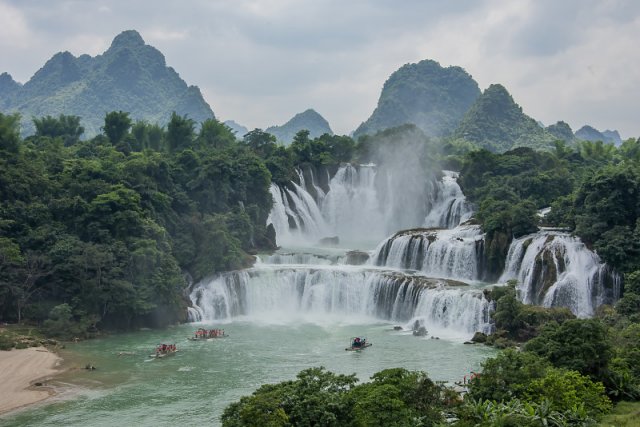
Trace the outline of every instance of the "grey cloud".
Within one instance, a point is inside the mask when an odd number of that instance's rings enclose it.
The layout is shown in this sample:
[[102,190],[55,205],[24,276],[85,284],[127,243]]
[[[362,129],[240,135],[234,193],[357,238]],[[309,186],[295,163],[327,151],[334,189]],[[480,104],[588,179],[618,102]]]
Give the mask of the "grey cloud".
[[516,28],[507,42],[509,53],[515,56],[550,56],[562,53],[573,46],[582,43],[590,32],[605,25],[621,25],[631,21],[640,14],[640,3],[632,0],[605,2],[597,0],[538,0],[528,2],[528,7],[523,9],[522,24]]
[[[595,60],[616,61],[612,56],[592,51],[594,38],[600,29],[607,28],[610,35],[619,30],[639,32],[640,1],[626,0],[605,2],[594,0],[522,0],[506,3],[498,0],[430,1],[417,0],[393,1],[348,1],[236,0],[146,1],[112,0],[89,2],[77,0],[51,1],[3,0],[9,5],[21,11],[30,29],[29,49],[0,45],[0,72],[7,71],[23,82],[57,51],[98,54],[105,50],[115,35],[126,29],[137,29],[146,41],[164,53],[168,63],[190,84],[201,86],[216,115],[243,123],[263,126],[282,123],[296,113],[311,106],[321,112],[338,132],[350,132],[372,112],[383,83],[391,73],[405,63],[430,58],[448,65],[461,65],[482,83],[497,82],[505,84],[525,110],[544,111],[546,121],[569,120],[568,111],[551,102],[543,108],[540,90],[551,93],[574,83],[571,79],[545,78],[550,73],[566,76],[575,71],[577,56],[592,55]],[[624,121],[625,132],[640,132],[638,124],[621,113],[617,117]],[[586,115],[583,122],[595,122],[591,115],[599,114],[598,108],[574,110]],[[630,70],[617,76],[640,84],[640,76]],[[607,111],[619,111],[613,98],[607,105]],[[606,90],[594,78],[593,92]],[[166,34],[182,34],[184,38],[162,37]],[[574,96],[582,90],[582,86],[565,96]],[[627,101],[618,99],[617,104],[623,105]]]

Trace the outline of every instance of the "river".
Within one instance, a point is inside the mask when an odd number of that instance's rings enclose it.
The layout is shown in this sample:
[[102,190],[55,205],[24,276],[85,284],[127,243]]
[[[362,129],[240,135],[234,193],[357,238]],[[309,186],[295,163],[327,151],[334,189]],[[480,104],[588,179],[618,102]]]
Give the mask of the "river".
[[[394,331],[392,323],[371,319],[354,318],[350,321],[327,321],[323,323],[277,323],[265,324],[239,318],[224,324],[186,324],[163,331],[142,331],[69,344],[63,355],[70,370],[55,380],[62,393],[45,403],[0,420],[2,426],[109,426],[220,425],[219,418],[227,405],[252,392],[262,384],[294,379],[297,373],[306,368],[322,366],[336,373],[355,374],[364,382],[374,373],[386,368],[397,367],[426,371],[433,380],[457,381],[480,367],[481,362],[494,352],[491,348],[443,339],[415,337],[408,331]],[[186,340],[197,327],[223,327],[230,337],[196,342]],[[148,357],[159,342],[175,343],[180,351],[172,356],[157,360]],[[345,352],[350,336],[365,335],[374,345],[360,352]],[[98,368],[91,372],[82,368],[89,362]]]

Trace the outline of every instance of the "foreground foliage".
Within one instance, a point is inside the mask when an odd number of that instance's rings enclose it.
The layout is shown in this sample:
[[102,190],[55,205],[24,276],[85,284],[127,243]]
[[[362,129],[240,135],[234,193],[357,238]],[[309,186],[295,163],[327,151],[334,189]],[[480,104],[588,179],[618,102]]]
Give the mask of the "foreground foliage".
[[262,386],[252,396],[244,397],[238,402],[227,407],[222,416],[223,426],[308,426],[313,425],[336,426],[370,426],[374,425],[397,426],[417,425],[422,426],[432,426],[444,420],[441,409],[450,395],[421,372],[411,372],[401,368],[389,369],[376,373],[369,383],[358,384],[355,375],[337,375],[320,368],[312,368],[300,372],[295,380],[273,385]]
[[[575,372],[552,368],[534,355],[523,355],[510,351],[486,362],[482,373],[469,384],[469,394],[463,397],[453,390],[430,380],[425,373],[409,371],[401,368],[387,369],[373,375],[370,382],[358,384],[354,375],[337,375],[320,368],[310,368],[299,373],[296,380],[262,386],[251,395],[242,398],[225,409],[221,419],[224,427],[257,426],[439,426],[447,424],[457,426],[557,426],[590,425],[598,417],[609,410],[610,404],[601,385]],[[519,376],[520,380],[505,384],[503,380],[520,368],[531,362],[542,362],[540,367]],[[501,384],[504,395],[493,395],[489,384]],[[494,367],[503,367],[507,370],[499,373]]]

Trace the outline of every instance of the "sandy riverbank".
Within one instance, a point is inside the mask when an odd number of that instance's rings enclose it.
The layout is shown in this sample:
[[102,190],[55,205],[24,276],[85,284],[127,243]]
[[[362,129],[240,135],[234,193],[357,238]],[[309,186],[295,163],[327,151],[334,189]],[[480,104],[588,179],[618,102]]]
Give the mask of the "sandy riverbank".
[[45,383],[48,378],[62,371],[58,368],[62,361],[60,357],[43,347],[39,347],[8,351],[0,351],[0,415],[14,409],[40,401],[54,395],[54,390],[43,386],[33,386],[37,382]]

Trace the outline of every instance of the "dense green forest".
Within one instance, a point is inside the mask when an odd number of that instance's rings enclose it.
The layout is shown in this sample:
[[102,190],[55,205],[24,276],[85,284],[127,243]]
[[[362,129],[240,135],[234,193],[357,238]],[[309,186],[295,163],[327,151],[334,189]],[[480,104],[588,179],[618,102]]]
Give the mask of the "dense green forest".
[[351,159],[354,144],[350,138],[327,135],[312,140],[305,131],[298,133],[289,149],[276,145],[273,136],[256,128],[239,142],[229,128],[212,118],[198,125],[188,117],[173,114],[166,128],[131,119],[127,112],[115,111],[105,115],[102,135],[82,141],[83,130],[77,116],[46,117],[34,119],[35,134],[25,139],[20,138],[18,115],[0,115],[0,320],[10,322],[27,320],[40,323],[52,334],[81,337],[101,328],[129,328],[142,325],[161,326],[185,319],[187,285],[215,272],[246,267],[254,261],[250,255],[257,249],[274,249],[275,233],[264,225],[272,204],[269,188],[271,182],[287,183],[295,176],[294,167],[305,163],[327,166]]

